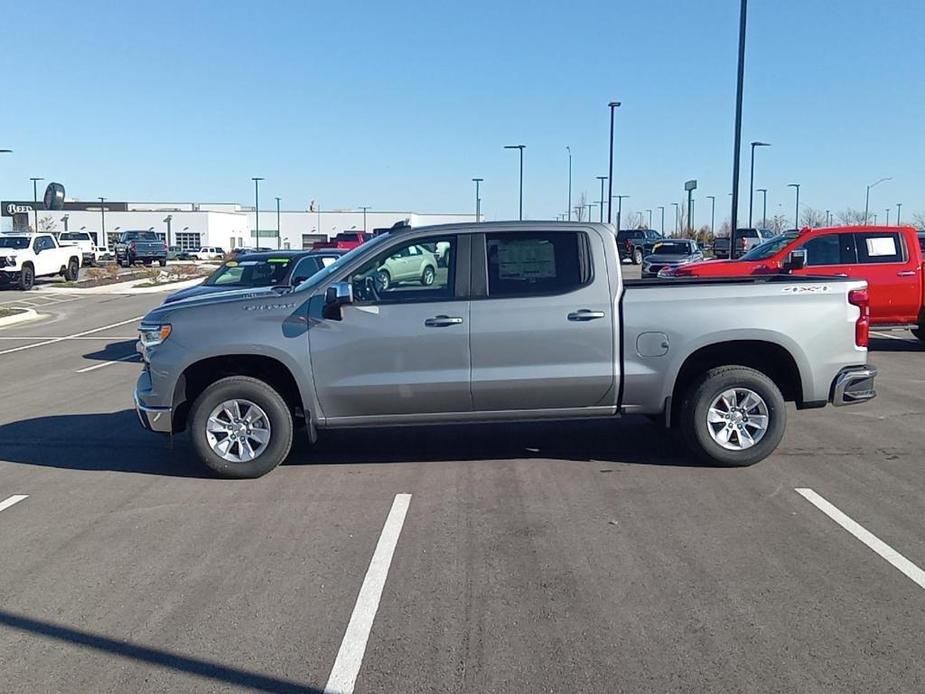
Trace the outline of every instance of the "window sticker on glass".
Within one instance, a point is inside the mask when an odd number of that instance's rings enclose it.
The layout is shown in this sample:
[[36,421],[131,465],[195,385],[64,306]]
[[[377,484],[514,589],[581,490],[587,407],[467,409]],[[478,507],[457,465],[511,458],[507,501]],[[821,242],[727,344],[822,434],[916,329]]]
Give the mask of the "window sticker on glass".
[[866,238],[867,250],[868,257],[883,256],[893,256],[897,255],[897,251],[894,238],[892,237],[882,237],[878,238]]
[[511,241],[501,245],[499,249],[499,279],[523,280],[552,278],[556,277],[555,266],[554,246],[548,242],[524,241]]
[[322,263],[323,267],[327,267],[332,264],[337,260],[337,258],[331,257],[323,257],[322,259]]
[[286,265],[291,261],[287,258],[269,258],[267,261],[269,263]]

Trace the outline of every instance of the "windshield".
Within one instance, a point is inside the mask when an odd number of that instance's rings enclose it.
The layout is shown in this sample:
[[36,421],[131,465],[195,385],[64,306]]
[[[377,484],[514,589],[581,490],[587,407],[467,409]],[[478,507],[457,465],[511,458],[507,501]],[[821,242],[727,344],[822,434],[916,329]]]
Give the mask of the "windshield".
[[9,236],[0,238],[0,247],[3,247],[17,249],[26,249],[29,245],[30,239],[26,236]]
[[798,234],[794,233],[785,233],[770,240],[756,246],[746,253],[740,256],[740,260],[745,260],[749,261],[756,260],[763,260],[769,258],[786,246],[792,241],[797,238]]
[[657,255],[686,255],[692,252],[689,244],[685,242],[659,242],[654,248],[653,253]]
[[287,257],[271,258],[266,259],[233,261],[227,262],[206,279],[204,286],[260,287],[273,286],[283,283],[286,279],[292,259]]
[[356,258],[362,254],[365,254],[368,250],[377,248],[391,238],[391,234],[386,232],[365,243],[341,256],[331,264],[319,270],[307,280],[303,283],[299,285],[296,291],[304,291],[313,288],[330,276],[332,273],[336,273],[342,268],[349,264]]
[[73,241],[89,240],[89,235],[85,233],[75,232],[65,232],[60,234],[59,240],[75,240]]

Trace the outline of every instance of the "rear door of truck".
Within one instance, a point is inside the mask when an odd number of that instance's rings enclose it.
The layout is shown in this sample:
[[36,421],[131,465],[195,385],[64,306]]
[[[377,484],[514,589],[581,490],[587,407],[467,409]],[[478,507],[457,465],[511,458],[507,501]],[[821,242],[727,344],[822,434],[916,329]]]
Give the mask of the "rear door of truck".
[[869,279],[871,318],[874,324],[908,324],[917,322],[922,304],[922,268],[917,249],[911,246],[900,229],[893,231],[877,230],[854,232],[858,263],[858,271],[853,275]]
[[474,411],[499,411],[586,407],[614,402],[615,365],[614,308],[609,285],[604,242],[598,233],[574,227],[558,230],[538,226],[537,231],[494,231],[473,236],[474,255],[470,328],[470,342],[472,366],[471,387]]

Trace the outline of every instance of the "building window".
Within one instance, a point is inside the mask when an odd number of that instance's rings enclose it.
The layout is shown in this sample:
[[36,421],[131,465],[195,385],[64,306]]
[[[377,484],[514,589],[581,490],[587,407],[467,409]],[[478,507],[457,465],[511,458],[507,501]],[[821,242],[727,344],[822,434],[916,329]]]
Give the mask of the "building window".
[[201,234],[197,232],[176,232],[176,243],[183,251],[198,250],[201,246]]

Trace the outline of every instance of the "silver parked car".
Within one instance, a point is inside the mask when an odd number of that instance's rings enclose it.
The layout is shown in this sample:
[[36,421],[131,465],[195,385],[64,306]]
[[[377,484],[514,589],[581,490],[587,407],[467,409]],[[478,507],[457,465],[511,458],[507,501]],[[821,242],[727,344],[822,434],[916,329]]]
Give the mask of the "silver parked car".
[[641,276],[646,279],[656,277],[663,268],[670,267],[703,260],[705,256],[695,240],[688,239],[671,239],[658,242],[654,245],[652,253],[644,258]]
[[412,245],[401,248],[397,253],[386,258],[384,262],[376,269],[375,276],[377,287],[380,291],[401,283],[412,282],[428,287],[434,284],[438,263],[436,255],[425,247],[420,245]]

